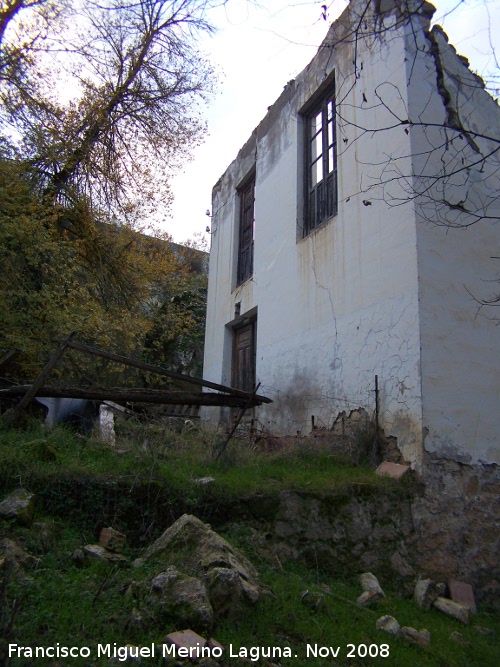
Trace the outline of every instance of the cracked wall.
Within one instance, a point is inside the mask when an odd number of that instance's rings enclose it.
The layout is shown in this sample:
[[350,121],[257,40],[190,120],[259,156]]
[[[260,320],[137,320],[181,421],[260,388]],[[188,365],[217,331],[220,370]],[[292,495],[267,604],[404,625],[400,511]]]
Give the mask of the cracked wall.
[[[475,334],[476,308],[464,298],[463,276],[475,287],[480,279],[471,266],[485,254],[484,237],[453,239],[430,211],[427,199],[417,196],[430,158],[416,158],[423,138],[431,143],[437,139],[418,124],[427,117],[454,120],[449,108],[459,93],[454,88],[444,104],[443,90],[458,74],[436,76],[436,44],[429,40],[429,8],[425,5],[424,14],[405,17],[398,3],[376,19],[376,31],[365,17],[365,0],[354,0],[328,33],[316,57],[286,88],[214,189],[204,377],[228,385],[231,380],[231,321],[257,307],[257,380],[262,383],[260,391],[274,400],[256,411],[257,426],[274,434],[307,433],[312,425],[331,427],[339,411],[362,407],[373,413],[375,374],[380,386],[380,421],[387,434],[396,435],[404,457],[418,468],[424,462],[424,437],[428,450],[460,457],[468,443],[456,439],[459,428],[469,437],[476,413],[470,419],[465,407],[477,390],[476,406],[484,399],[490,411],[490,397],[484,396],[483,365],[473,368],[477,355],[456,376],[456,350],[465,355],[485,343],[490,333]],[[300,110],[334,71],[336,83],[338,147],[338,214],[302,239],[303,177],[303,129]],[[252,169],[256,168],[254,266],[253,277],[236,288],[238,209],[236,188]],[[474,460],[484,460],[489,417],[483,417],[474,442],[480,442]],[[440,166],[432,166],[437,174],[444,160],[456,165],[456,154],[432,154]],[[440,62],[454,62],[437,35]],[[450,325],[456,329],[452,344],[443,356],[443,337],[450,336]],[[452,179],[445,183],[458,204],[457,183]],[[457,394],[468,381],[470,388],[455,405]],[[441,127],[438,146],[448,146]],[[470,191],[469,201],[487,197]],[[475,151],[466,141],[467,157]],[[352,25],[359,27],[354,39]]]
[[420,311],[423,426],[426,432],[425,450],[434,456],[468,464],[500,463],[500,448],[498,434],[498,379],[500,372],[498,349],[498,331],[494,309],[480,303],[496,293],[498,260],[493,259],[498,242],[498,221],[500,217],[500,157],[498,153],[500,138],[500,108],[484,89],[484,83],[469,69],[465,59],[457,55],[441,28],[436,27],[409,41],[408,50],[412,67],[408,87],[412,122],[411,136],[415,178]]

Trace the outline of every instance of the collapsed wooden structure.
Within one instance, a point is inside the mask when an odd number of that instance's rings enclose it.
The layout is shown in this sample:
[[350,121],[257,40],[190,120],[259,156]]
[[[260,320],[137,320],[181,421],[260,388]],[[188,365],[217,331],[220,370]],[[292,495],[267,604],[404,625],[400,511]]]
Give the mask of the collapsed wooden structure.
[[[17,398],[21,399],[14,409],[4,415],[8,421],[13,421],[29,404],[33,398],[38,397],[87,399],[93,401],[112,401],[120,403],[143,403],[185,406],[227,406],[243,410],[266,403],[271,403],[271,399],[253,392],[248,392],[202,379],[170,371],[141,361],[105,351],[72,340],[72,336],[68,336],[60,345],[32,385],[16,385],[0,390],[0,398]],[[175,381],[193,385],[200,390],[196,392],[120,387],[97,387],[55,386],[46,384],[47,379],[68,348],[163,376]],[[15,350],[1,358],[4,363],[13,357]],[[202,391],[207,388],[212,391]]]

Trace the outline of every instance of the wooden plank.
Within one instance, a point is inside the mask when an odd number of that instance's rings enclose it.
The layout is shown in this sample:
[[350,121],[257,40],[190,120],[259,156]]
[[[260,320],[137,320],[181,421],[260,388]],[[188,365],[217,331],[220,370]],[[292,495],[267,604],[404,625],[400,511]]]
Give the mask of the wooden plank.
[[[43,386],[38,388],[36,395],[40,397],[65,398],[78,398],[86,400],[167,404],[173,405],[208,406],[249,407],[261,404],[257,397],[243,397],[226,394],[207,393],[168,392],[157,390],[112,387],[108,388],[99,387],[95,388],[63,387]],[[23,396],[31,392],[31,386],[14,386],[0,391],[0,397],[14,397]]]
[[[152,365],[116,354],[108,352],[83,344],[71,341],[67,344],[70,348],[108,359],[122,364],[131,366],[162,375],[170,378],[227,393],[244,398],[251,396],[251,392],[248,392],[234,388],[222,385],[205,380],[169,371],[157,366]],[[255,396],[262,403],[271,403],[273,400],[263,396]]]
[[222,443],[216,455],[215,460],[218,461],[220,457],[225,450],[230,440],[234,434],[245,412],[248,408],[252,407],[252,400],[256,395],[261,383],[259,382],[254,389],[254,390],[245,404],[240,407],[240,411],[234,424],[224,443]]

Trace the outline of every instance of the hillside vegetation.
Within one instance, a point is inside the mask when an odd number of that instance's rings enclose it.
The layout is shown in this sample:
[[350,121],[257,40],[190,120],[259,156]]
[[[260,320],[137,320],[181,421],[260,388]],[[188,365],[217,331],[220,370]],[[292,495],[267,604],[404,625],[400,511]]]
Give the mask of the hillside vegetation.
[[[245,519],[241,509],[250,497],[272,496],[286,490],[323,495],[367,494],[375,498],[388,490],[404,497],[413,492],[413,480],[397,482],[376,476],[368,463],[350,464],[338,457],[325,438],[304,438],[299,441],[284,441],[282,448],[269,451],[242,438],[231,441],[218,463],[213,460],[221,435],[201,431],[192,424],[182,431],[160,424],[145,424],[138,421],[117,423],[117,445],[110,449],[91,436],[82,436],[61,428],[49,432],[36,423],[27,431],[0,429],[0,500],[19,484],[37,495],[35,522],[29,527],[21,527],[11,520],[0,522],[0,540],[13,540],[34,558],[22,566],[22,577],[3,565],[0,618],[0,660],[10,667],[21,665],[111,665],[108,656],[97,657],[97,644],[115,646],[160,644],[166,633],[186,628],[159,624],[153,617],[134,624],[134,609],[138,601],[127,592],[153,575],[151,563],[132,569],[129,564],[184,511],[206,520],[213,516],[218,532],[247,556],[257,569],[262,583],[273,591],[261,599],[253,611],[236,620],[219,620],[210,633],[227,648],[224,664],[292,665],[296,667],[342,665],[420,665],[455,667],[494,665],[499,649],[500,621],[493,609],[481,608],[468,627],[435,611],[420,610],[404,588],[384,585],[386,596],[370,609],[355,604],[361,591],[357,576],[338,578],[322,570],[320,561],[310,568],[295,562],[280,562],[267,547],[264,526]],[[127,534],[124,565],[74,557],[84,545],[96,542],[100,529],[107,524]],[[41,659],[33,661],[12,654],[8,659],[8,643],[23,646],[91,646],[91,657],[61,660]],[[376,629],[376,619],[387,614],[396,617],[400,624],[431,631],[431,644],[427,647],[413,646],[402,639]],[[265,650],[244,658],[229,656],[229,646],[235,654],[242,647],[278,647],[282,657],[264,657]],[[337,657],[325,657],[329,647],[338,652]],[[142,664],[162,664],[159,656]],[[307,645],[318,654],[307,656]],[[283,653],[287,646],[292,656]]]

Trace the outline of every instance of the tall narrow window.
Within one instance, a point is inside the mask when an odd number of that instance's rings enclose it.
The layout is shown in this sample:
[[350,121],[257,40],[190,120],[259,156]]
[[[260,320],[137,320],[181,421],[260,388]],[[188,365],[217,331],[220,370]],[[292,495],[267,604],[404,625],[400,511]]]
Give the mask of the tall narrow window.
[[240,207],[239,230],[238,255],[237,282],[238,286],[253,275],[253,259],[254,237],[254,210],[255,176],[251,176],[253,177],[241,188],[238,191]]
[[328,92],[314,108],[305,117],[306,139],[306,197],[304,237],[337,212],[337,172],[336,149],[335,104],[333,88],[329,88]]

